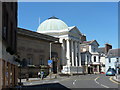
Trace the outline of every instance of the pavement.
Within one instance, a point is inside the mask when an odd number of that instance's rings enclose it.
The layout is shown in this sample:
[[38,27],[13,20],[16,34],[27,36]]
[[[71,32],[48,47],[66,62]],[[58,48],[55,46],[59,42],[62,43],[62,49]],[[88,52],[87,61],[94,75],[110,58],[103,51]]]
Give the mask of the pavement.
[[118,81],[116,82],[120,83],[120,75],[117,75],[113,77],[113,80]]
[[[24,86],[36,85],[41,84],[52,83],[56,83],[63,80],[69,79],[69,77],[67,76],[62,76],[56,75],[58,76],[54,75],[52,75],[50,76],[52,77],[48,76],[42,80],[41,78],[29,78],[28,82],[26,79],[22,79],[21,82],[23,83],[23,87]],[[18,81],[19,83],[19,80]]]
[[[24,79],[21,79],[21,80],[23,83],[26,82],[39,81],[42,79],[40,78],[29,78],[28,80]],[[55,79],[55,75],[50,76],[52,77],[48,76],[41,81],[45,80],[48,80]],[[57,76],[57,78],[60,78],[60,76]],[[18,82],[20,81],[19,79]]]

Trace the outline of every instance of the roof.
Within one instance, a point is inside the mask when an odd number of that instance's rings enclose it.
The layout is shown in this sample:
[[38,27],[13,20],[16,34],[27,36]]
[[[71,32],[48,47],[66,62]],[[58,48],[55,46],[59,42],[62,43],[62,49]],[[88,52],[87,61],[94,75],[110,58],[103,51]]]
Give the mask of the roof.
[[96,40],[93,40],[89,41],[83,41],[82,44],[93,44],[91,43],[96,42],[98,45],[99,46],[98,42]]
[[54,16],[51,17],[47,19],[60,19]]
[[59,19],[53,16],[54,17],[51,17],[44,21],[40,24],[37,30],[37,32],[45,31],[49,31],[58,30],[56,31],[61,30],[69,28],[68,27],[66,23]]
[[120,57],[120,48],[116,49],[110,49],[108,52],[107,57]]
[[98,51],[101,55],[102,53],[105,54],[105,47],[100,47],[102,48],[98,48]]
[[53,41],[54,42],[55,41],[59,41],[59,38],[57,38],[47,35],[39,33],[32,31],[21,28],[18,28],[17,34],[22,35],[23,35],[35,38],[48,41]]

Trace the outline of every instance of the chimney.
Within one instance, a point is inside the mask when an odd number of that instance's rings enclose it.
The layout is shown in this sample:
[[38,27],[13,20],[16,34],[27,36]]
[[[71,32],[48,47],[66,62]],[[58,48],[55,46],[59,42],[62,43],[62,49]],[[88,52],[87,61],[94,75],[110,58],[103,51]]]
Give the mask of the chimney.
[[82,43],[84,41],[86,41],[86,35],[83,34],[81,38]]
[[105,45],[105,54],[107,54],[110,48],[111,49],[112,49],[112,45],[111,45],[107,43]]

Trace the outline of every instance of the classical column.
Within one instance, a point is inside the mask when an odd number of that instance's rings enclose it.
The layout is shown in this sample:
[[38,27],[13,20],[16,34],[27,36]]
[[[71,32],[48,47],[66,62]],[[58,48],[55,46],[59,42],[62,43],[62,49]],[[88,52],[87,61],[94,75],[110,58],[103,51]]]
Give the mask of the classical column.
[[99,74],[99,65],[97,65],[97,71]]
[[78,66],[77,57],[77,41],[75,41],[75,56],[76,66]]
[[64,38],[62,41],[62,62],[60,63],[64,64],[65,60],[65,47]]
[[81,66],[81,54],[80,47],[80,43],[78,43],[78,52],[79,62],[79,66]]
[[66,43],[67,41],[66,46],[67,46],[66,49],[67,47],[66,51],[67,63],[68,66],[70,66],[70,42],[67,38]]
[[71,40],[71,54],[72,62],[72,66],[74,66],[74,51],[73,44],[73,40]]

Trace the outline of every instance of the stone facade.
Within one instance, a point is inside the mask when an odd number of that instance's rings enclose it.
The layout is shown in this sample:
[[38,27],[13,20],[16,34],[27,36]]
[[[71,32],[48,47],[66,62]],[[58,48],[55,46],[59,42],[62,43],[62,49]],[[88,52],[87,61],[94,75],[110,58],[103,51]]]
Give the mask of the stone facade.
[[[34,71],[36,71],[35,74],[36,74],[41,70],[37,68],[41,65],[47,66],[48,65],[48,61],[50,58],[50,43],[52,43],[51,46],[51,50],[52,58],[55,58],[55,62],[57,59],[57,64],[56,64],[57,66],[52,68],[54,69],[53,72],[53,73],[57,71],[54,71],[58,69],[58,71],[60,71],[60,64],[61,60],[60,62],[61,54],[61,46],[59,45],[62,45],[58,42],[59,43],[54,43],[54,41],[58,41],[60,39],[56,38],[46,35],[31,31],[24,29],[18,28],[18,32],[17,45],[17,50],[19,57],[20,55],[20,60],[24,60],[25,58],[27,65],[33,65],[37,67]],[[33,71],[31,68],[31,72]],[[55,69],[56,67],[57,69]],[[24,68],[23,70],[25,70]]]

